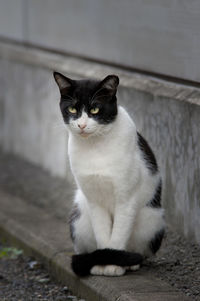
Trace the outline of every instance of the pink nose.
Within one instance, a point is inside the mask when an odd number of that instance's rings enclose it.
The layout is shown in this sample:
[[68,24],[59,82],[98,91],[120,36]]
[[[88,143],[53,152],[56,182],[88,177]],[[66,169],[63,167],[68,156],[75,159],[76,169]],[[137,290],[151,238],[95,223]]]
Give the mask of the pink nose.
[[78,126],[80,129],[84,129],[86,126],[86,124],[78,124]]

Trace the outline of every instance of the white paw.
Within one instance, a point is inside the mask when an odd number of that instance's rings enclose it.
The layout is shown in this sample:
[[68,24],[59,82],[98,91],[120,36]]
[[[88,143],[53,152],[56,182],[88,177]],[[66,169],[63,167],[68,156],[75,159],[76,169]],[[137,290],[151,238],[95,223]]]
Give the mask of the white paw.
[[105,265],[104,274],[104,275],[109,276],[120,276],[126,273],[124,272],[126,271],[125,268],[121,267],[122,266],[112,265],[107,265],[106,267]]
[[133,271],[136,271],[140,269],[140,264],[136,265],[134,265],[129,268]]
[[113,276],[120,276],[126,273],[126,269],[120,266],[114,265],[108,265],[104,266],[96,265],[90,271],[90,272],[92,275],[96,275]]
[[104,270],[105,266],[97,265],[96,265],[92,267],[90,271],[90,274],[95,275],[104,275],[103,272],[104,274]]
[[133,271],[136,271],[140,269],[140,264],[137,265],[127,266],[126,269],[127,270],[131,271],[129,270]]

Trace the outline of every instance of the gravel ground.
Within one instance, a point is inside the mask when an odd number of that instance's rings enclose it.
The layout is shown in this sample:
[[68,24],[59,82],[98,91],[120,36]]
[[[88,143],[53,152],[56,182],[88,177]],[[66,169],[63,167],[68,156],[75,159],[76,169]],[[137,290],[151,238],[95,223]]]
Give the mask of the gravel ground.
[[49,275],[47,270],[38,262],[33,258],[28,257],[23,255],[15,256],[15,258],[4,256],[1,259],[1,252],[4,246],[0,243],[0,301],[35,301],[39,300],[46,301],[83,301],[83,299],[80,299],[72,294],[68,289],[68,287],[57,283],[51,279]]
[[184,293],[188,296],[191,296],[193,301],[200,301],[200,246],[194,243],[189,242],[179,235],[169,230],[168,230],[167,236],[164,240],[162,246],[160,250],[155,257],[150,259],[144,264],[143,269],[147,269],[152,271],[154,275],[168,283],[173,286],[180,291]]

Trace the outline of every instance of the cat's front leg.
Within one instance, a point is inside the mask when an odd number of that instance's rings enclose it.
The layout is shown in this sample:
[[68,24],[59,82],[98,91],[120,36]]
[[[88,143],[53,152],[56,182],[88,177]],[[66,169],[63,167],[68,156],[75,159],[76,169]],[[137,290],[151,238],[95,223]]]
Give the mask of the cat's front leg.
[[[103,248],[118,249],[125,250],[129,237],[130,239],[131,230],[135,216],[135,211],[133,210],[133,206],[128,204],[118,204],[115,209],[114,221],[112,230],[109,241],[105,245],[104,243]],[[116,265],[107,265],[103,266],[99,265],[95,265],[90,271],[90,273],[94,275],[115,276],[119,276],[124,275],[126,271],[126,267],[124,267]]]
[[107,247],[110,240],[111,235],[111,231],[112,223],[111,217],[107,210],[103,207],[102,207],[95,203],[96,204],[90,204],[90,210],[91,220],[95,236],[97,244],[97,248],[100,249],[106,248]]
[[131,235],[132,230],[134,225],[136,215],[138,210],[137,205],[138,205],[135,199],[132,200],[128,202],[119,202],[116,204],[114,218],[113,226],[111,235],[110,240],[108,246],[109,248],[125,250]]

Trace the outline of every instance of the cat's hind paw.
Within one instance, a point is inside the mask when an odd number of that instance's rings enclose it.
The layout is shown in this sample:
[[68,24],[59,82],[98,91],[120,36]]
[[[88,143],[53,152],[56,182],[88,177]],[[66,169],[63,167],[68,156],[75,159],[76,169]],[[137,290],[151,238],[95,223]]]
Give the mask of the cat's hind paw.
[[140,268],[140,264],[136,265],[128,266],[127,265],[126,270],[131,271],[138,271]]
[[103,266],[99,265],[95,265],[90,271],[90,272],[92,275],[96,275],[113,276],[121,276],[125,274],[126,270],[126,269],[120,266],[114,265],[107,265]]

